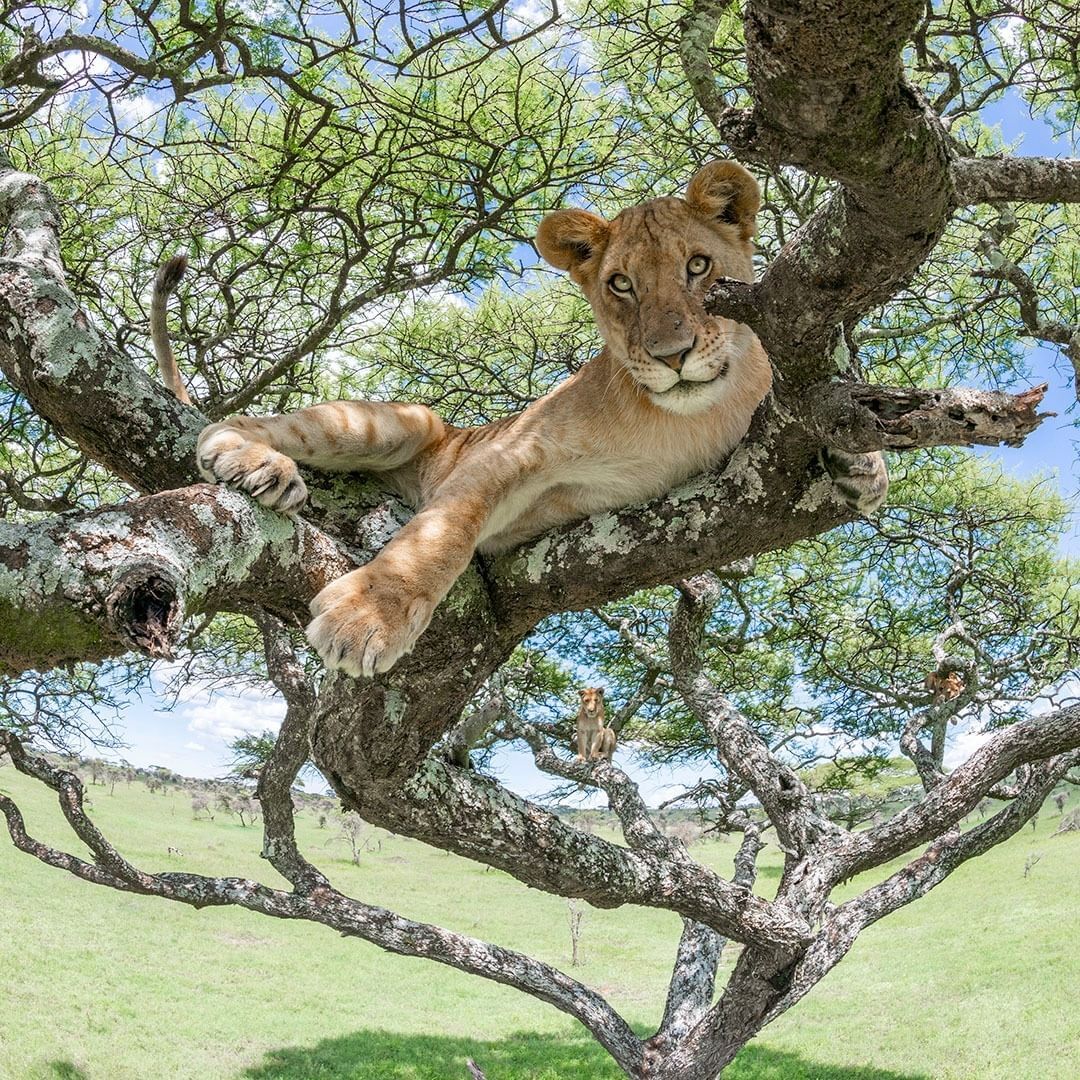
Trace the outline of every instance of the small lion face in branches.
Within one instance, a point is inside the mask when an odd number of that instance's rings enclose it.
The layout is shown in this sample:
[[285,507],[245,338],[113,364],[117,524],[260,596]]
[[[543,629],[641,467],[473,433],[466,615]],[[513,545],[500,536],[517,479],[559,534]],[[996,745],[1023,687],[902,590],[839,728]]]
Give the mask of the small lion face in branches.
[[603,716],[604,710],[604,691],[602,687],[587,687],[579,690],[580,707],[583,714],[590,717]]
[[579,761],[594,761],[606,758],[610,761],[617,742],[615,732],[605,726],[605,714],[604,691],[602,687],[587,687],[579,690],[579,709],[576,721],[576,742]]
[[706,314],[702,301],[711,284],[724,278],[752,281],[752,240],[760,197],[756,180],[736,162],[715,161],[702,168],[690,181],[684,198],[664,197],[625,210],[610,222],[583,210],[561,210],[543,219],[535,242],[541,254],[552,265],[566,270],[587,296],[608,349],[661,409],[677,413],[693,413],[717,404],[739,389],[742,366],[756,341],[747,325]]

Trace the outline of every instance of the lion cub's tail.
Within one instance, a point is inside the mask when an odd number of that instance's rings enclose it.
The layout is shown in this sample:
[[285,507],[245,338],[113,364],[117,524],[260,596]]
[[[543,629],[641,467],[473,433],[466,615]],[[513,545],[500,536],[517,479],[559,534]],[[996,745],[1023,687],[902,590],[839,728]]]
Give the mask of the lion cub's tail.
[[150,322],[152,343],[162,381],[178,400],[186,404],[191,404],[191,399],[181,379],[176,359],[171,346],[166,325],[166,311],[168,298],[178,286],[187,268],[187,256],[178,254],[162,264],[156,273],[151,300]]

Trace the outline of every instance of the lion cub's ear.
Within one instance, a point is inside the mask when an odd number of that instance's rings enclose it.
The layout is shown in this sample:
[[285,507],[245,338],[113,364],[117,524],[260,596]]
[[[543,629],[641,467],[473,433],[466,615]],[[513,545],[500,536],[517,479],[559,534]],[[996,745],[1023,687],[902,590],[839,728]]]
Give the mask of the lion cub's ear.
[[739,226],[742,239],[748,239],[754,234],[756,214],[760,206],[760,191],[757,182],[749,172],[735,161],[713,161],[704,166],[693,176],[688,185],[685,200],[690,206],[704,216]]
[[552,212],[541,221],[535,243],[538,251],[547,262],[557,268],[572,271],[595,254],[601,252],[606,244],[610,227],[606,221],[598,216],[583,210],[571,209]]

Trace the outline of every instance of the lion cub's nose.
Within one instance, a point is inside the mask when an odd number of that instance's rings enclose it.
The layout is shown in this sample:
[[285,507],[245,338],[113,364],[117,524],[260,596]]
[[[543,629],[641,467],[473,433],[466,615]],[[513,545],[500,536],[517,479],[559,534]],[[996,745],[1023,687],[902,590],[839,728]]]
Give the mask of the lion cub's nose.
[[662,354],[650,350],[650,354],[653,358],[667,366],[677,373],[680,372],[686,360],[696,344],[696,336],[689,346],[677,351],[673,351],[666,354]]

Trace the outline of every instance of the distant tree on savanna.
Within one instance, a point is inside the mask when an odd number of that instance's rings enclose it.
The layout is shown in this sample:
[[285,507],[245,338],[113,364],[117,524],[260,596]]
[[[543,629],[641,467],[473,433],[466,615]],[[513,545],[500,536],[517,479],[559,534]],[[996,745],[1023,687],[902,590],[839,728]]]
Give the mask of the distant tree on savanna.
[[197,792],[192,795],[191,802],[193,817],[198,818],[199,813],[205,813],[210,822],[214,820],[214,815],[211,808],[211,800],[209,795],[204,792]]
[[259,815],[259,809],[258,802],[250,796],[242,794],[233,798],[232,803],[233,810],[239,819],[241,826],[246,827],[257,819]]
[[360,818],[356,814],[347,813],[342,815],[339,823],[340,827],[337,839],[347,843],[351,853],[351,860],[354,865],[360,865],[360,855],[362,851],[374,852],[381,851],[382,841],[375,837],[370,827]]

